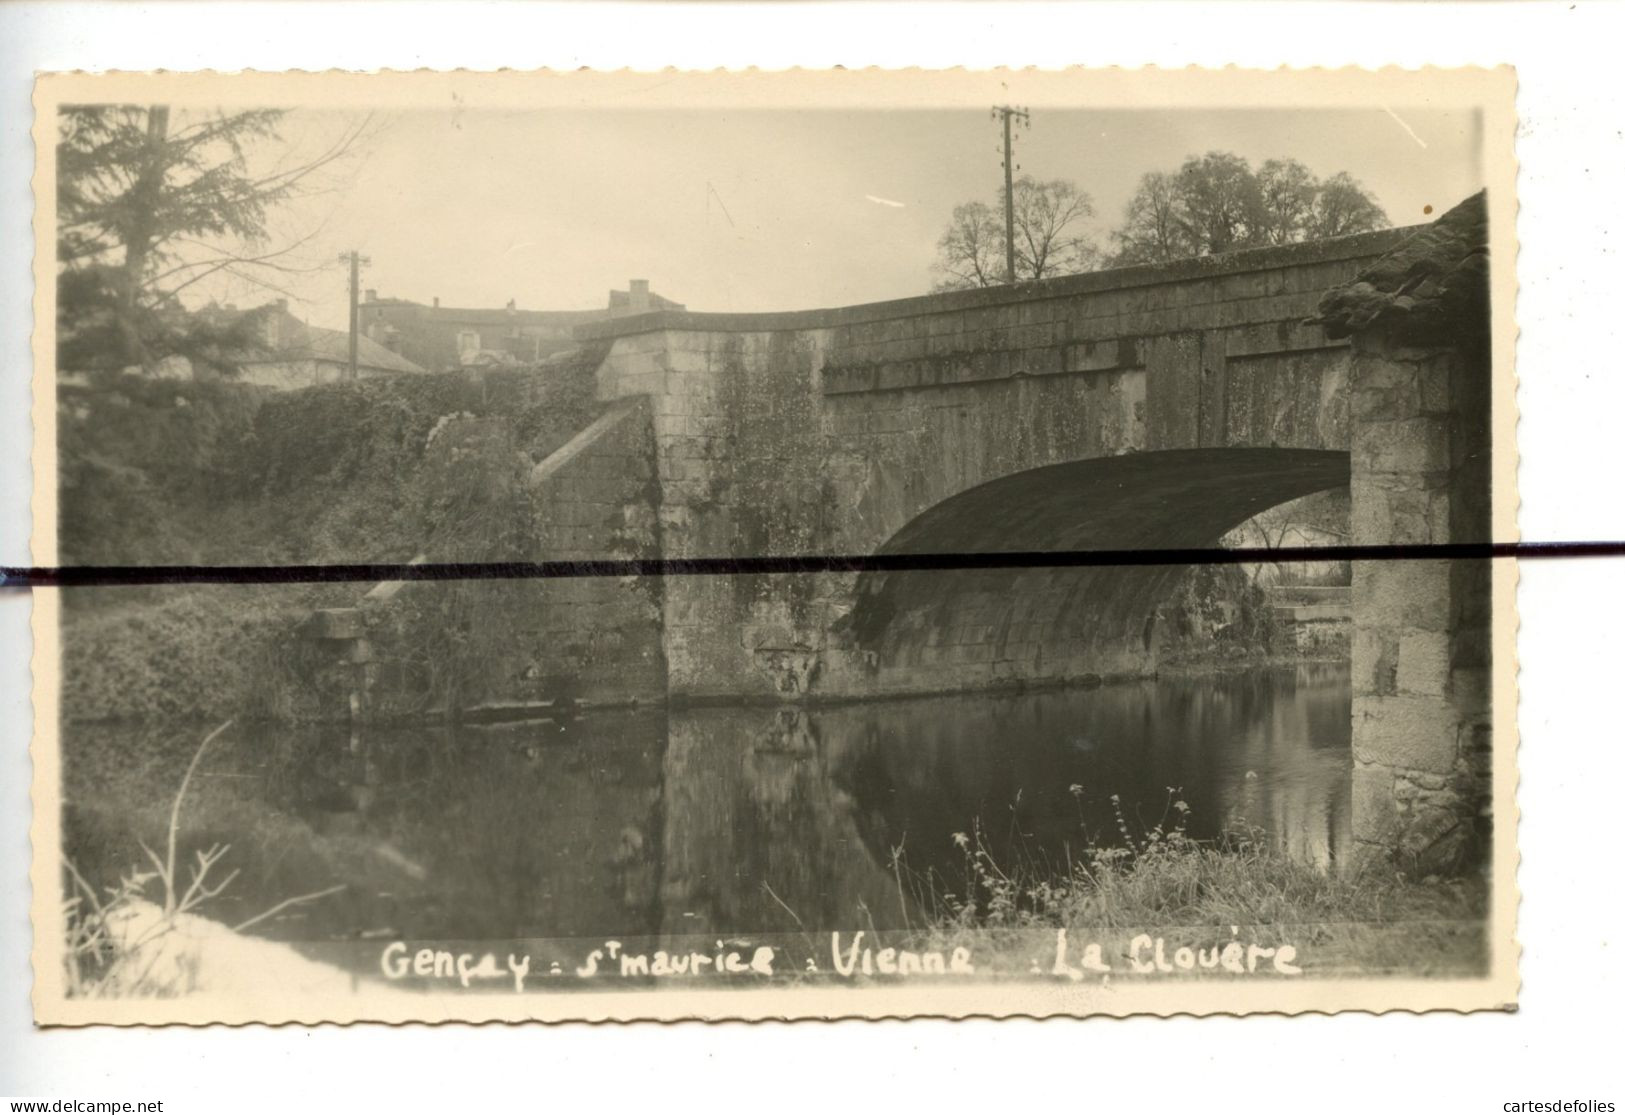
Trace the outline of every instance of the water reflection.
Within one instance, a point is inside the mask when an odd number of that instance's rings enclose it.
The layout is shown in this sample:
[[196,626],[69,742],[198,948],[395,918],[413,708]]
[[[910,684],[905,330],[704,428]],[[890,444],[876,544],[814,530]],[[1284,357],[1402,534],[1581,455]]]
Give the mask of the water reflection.
[[1350,700],[1346,667],[1307,667],[1117,685],[1003,698],[942,698],[917,711],[912,701],[843,709],[820,717],[858,807],[872,852],[906,846],[912,865],[946,867],[957,858],[951,837],[979,819],[982,840],[995,857],[1061,859],[1087,842],[1118,841],[1118,810],[1136,837],[1176,818],[1170,803],[1182,799],[1190,808],[1187,832],[1201,839],[1228,829],[1262,829],[1274,846],[1308,862],[1327,865],[1349,848]]
[[[955,874],[961,861],[953,836],[977,826],[993,855],[1063,859],[1089,841],[1116,838],[1112,794],[1136,831],[1163,819],[1172,787],[1191,806],[1191,834],[1213,837],[1227,825],[1252,825],[1294,856],[1326,865],[1349,847],[1349,678],[1343,667],[1309,666],[1014,696],[929,698],[810,709],[762,707],[604,713],[496,727],[378,731],[356,744],[346,735],[268,727],[237,731],[208,756],[188,802],[183,847],[229,841],[239,876],[215,915],[227,922],[290,896],[345,882],[346,892],[265,924],[262,931],[290,939],[319,940],[388,935],[466,939],[786,931],[895,926],[905,917],[891,859],[900,849],[910,869]],[[69,852],[83,868],[109,880],[129,866],[137,837],[157,845],[195,734],[82,725],[67,740],[65,829]]]

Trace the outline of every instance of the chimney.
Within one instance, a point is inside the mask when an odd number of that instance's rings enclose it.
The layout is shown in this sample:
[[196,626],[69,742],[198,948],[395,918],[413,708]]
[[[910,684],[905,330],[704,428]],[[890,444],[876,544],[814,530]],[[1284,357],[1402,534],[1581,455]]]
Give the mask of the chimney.
[[365,295],[365,301],[370,303],[377,301],[377,289],[366,289],[364,293]]
[[276,309],[280,312],[286,312],[288,308],[288,299],[284,297],[282,298],[278,298],[275,303]]
[[438,296],[434,296],[432,300],[433,308],[438,309],[440,305],[440,301]]
[[650,308],[649,281],[645,279],[631,279],[629,285],[629,312],[635,314],[647,312]]
[[511,313],[516,310],[516,299],[509,299],[505,307],[507,311]]

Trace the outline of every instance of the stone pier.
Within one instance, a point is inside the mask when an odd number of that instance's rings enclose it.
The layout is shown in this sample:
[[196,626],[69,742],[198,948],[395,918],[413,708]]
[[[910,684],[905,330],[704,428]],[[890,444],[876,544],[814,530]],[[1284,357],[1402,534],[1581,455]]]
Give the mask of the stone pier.
[[[1359,543],[1409,545],[1488,542],[1490,537],[1491,404],[1483,195],[1479,196],[1384,257],[1348,285],[1327,293],[1321,317],[1329,333],[1353,337],[1350,392],[1352,530]],[[1456,870],[1475,856],[1488,834],[1491,728],[1491,580],[1488,560],[1400,560],[1354,564],[1353,730],[1356,837],[1371,854],[1397,853],[1422,873]]]

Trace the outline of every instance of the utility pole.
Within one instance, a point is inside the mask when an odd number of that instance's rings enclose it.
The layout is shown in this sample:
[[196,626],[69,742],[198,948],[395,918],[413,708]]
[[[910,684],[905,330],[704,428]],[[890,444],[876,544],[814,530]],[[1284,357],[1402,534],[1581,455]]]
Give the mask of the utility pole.
[[993,113],[1002,118],[1003,130],[1003,153],[1006,247],[1006,283],[1013,285],[1016,281],[1013,194],[1013,179],[1012,118],[1030,124],[1030,116],[1027,110],[1009,106],[995,106]]
[[362,256],[353,250],[340,257],[341,261],[347,261],[349,265],[349,325],[348,348],[348,378],[355,381],[358,377],[359,297],[359,272],[361,263],[371,263],[370,258]]

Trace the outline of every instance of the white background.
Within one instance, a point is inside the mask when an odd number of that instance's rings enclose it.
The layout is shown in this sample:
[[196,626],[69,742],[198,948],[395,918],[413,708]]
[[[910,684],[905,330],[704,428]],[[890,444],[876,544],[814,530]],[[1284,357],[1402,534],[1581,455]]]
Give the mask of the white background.
[[[1615,697],[1625,689],[1625,561],[1524,562],[1520,591],[1523,1006],[1516,1015],[736,1025],[389,1028],[32,1032],[28,1002],[28,606],[26,594],[0,593],[0,1084],[0,1095],[166,1100],[165,1111],[520,1110],[662,1107],[820,1112],[881,1104],[966,1111],[1023,1108],[1266,1111],[1275,1109],[1497,1111],[1516,1099],[1625,1101],[1620,1063],[1619,802],[1624,744]],[[1620,45],[1625,39],[1625,6],[1586,4],[1000,4],[595,5],[567,8],[514,4],[0,4],[0,564],[28,564],[31,74],[38,69],[654,67],[1065,64],[1515,64],[1519,71],[1521,527],[1525,540],[1625,539],[1622,469],[1625,147]]]

